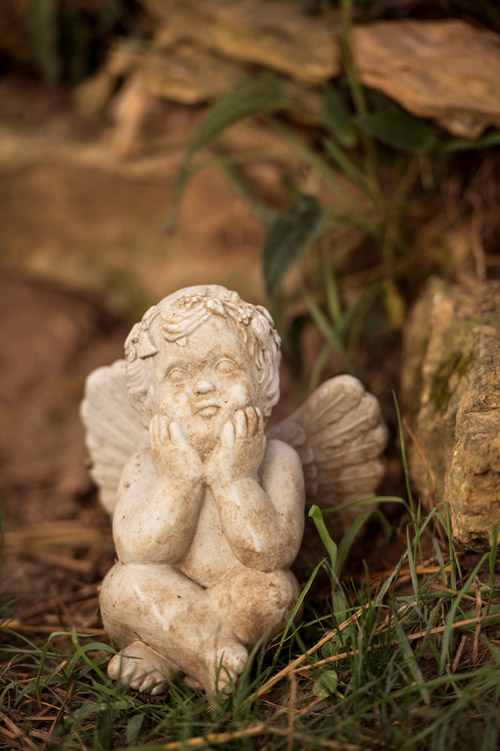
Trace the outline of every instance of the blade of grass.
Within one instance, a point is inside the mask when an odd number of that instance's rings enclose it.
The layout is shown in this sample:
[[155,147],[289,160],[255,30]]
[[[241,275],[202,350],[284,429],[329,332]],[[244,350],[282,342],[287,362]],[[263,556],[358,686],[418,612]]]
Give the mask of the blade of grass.
[[409,669],[415,683],[420,689],[423,701],[428,706],[431,702],[431,696],[429,691],[426,687],[424,678],[422,672],[419,667],[416,658],[396,613],[394,613],[393,619],[393,623],[396,633],[398,641],[398,645],[405,662]]
[[332,539],[324,522],[322,512],[320,508],[317,505],[313,504],[308,512],[308,516],[313,519],[314,523],[319,534],[322,542],[329,555],[332,572],[336,575],[337,573],[338,561],[338,548],[336,544]]
[[440,660],[439,665],[439,673],[443,674],[445,670],[451,645],[454,623],[456,619],[456,612],[460,604],[464,594],[470,587],[476,575],[488,557],[488,552],[481,557],[481,558],[467,578],[465,583],[462,588],[458,591],[456,596],[452,603],[444,626]]

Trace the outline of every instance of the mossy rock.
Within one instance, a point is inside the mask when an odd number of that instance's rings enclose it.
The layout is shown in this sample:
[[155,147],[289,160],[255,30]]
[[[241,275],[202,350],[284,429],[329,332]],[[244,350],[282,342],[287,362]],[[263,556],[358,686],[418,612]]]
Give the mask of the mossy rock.
[[493,526],[500,523],[500,283],[484,282],[467,285],[458,285],[433,278],[416,306],[405,333],[403,376],[403,402],[405,415],[412,434],[409,450],[411,477],[426,506],[430,508],[444,500],[449,504],[454,535],[459,542],[479,549],[489,547]]

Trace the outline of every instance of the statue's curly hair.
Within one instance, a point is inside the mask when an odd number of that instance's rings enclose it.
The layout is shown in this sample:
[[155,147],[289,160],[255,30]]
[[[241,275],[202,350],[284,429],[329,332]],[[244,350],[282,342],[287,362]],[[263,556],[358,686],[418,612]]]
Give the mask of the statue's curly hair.
[[153,374],[153,359],[160,349],[156,339],[160,335],[167,341],[181,347],[186,344],[187,337],[213,315],[229,319],[238,327],[256,371],[256,377],[262,393],[264,419],[268,417],[279,396],[280,339],[270,315],[264,307],[252,305],[241,300],[238,294],[218,285],[206,285],[182,289],[165,298],[146,312],[141,321],[133,327],[125,343],[127,385],[129,396],[143,423],[147,427],[154,413]]

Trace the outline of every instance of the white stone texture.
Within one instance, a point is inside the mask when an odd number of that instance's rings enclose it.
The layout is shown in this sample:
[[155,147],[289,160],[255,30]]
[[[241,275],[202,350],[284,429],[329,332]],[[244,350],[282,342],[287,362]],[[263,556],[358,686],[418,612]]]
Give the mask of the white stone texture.
[[181,674],[190,685],[204,688],[209,695],[231,691],[245,665],[248,646],[281,633],[295,606],[301,589],[290,569],[302,544],[305,499],[325,506],[372,496],[383,471],[380,456],[387,440],[377,401],[353,378],[342,375],[325,383],[289,418],[265,435],[265,423],[279,395],[280,340],[266,309],[243,302],[236,293],[219,286],[200,286],[178,291],[150,309],[130,333],[125,345],[126,358],[90,374],[81,410],[93,465],[91,472],[100,489],[102,503],[113,517],[113,531],[118,560],[103,582],[100,600],[104,626],[121,651],[109,662],[109,674],[136,689],[164,693],[168,678]]

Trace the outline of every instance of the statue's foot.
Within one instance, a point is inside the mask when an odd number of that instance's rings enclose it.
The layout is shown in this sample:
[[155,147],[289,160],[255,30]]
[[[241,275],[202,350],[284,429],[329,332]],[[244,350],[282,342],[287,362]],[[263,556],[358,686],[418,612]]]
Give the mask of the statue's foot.
[[215,696],[217,691],[223,694],[229,694],[233,689],[244,668],[248,655],[248,651],[243,645],[238,642],[233,642],[206,652],[203,656],[203,666],[200,680],[208,695]]
[[157,695],[166,693],[168,686],[166,679],[171,677],[178,671],[172,663],[141,641],[137,639],[112,658],[108,665],[108,675],[115,680],[120,679],[123,684],[133,689]]

